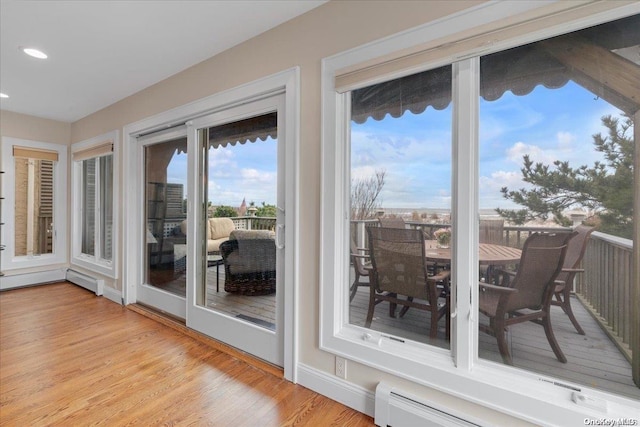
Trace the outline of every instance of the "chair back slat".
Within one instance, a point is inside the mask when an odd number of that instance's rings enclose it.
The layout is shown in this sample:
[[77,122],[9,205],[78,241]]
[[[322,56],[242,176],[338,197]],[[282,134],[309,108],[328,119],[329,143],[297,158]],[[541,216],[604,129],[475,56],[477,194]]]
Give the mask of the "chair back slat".
[[504,238],[504,219],[484,219],[480,220],[479,229],[479,243],[497,244],[502,245]]
[[380,227],[387,228],[398,228],[402,229],[406,228],[405,225],[405,221],[400,217],[382,217],[378,218],[378,219],[380,226]]
[[[563,268],[568,269],[574,269],[579,267],[586,250],[587,244],[591,234],[596,228],[583,225],[579,225],[573,230],[578,233],[569,241],[566,254],[564,261]],[[562,271],[558,276],[558,280],[565,280],[568,274]]]
[[374,283],[378,292],[388,292],[420,298],[430,301],[433,296],[428,288],[426,280],[427,276],[424,238],[421,230],[378,227],[368,227],[370,255],[373,268]]
[[525,242],[516,275],[510,286],[520,291],[510,298],[506,312],[527,308],[532,309],[538,309],[543,306],[552,295],[555,280],[562,269],[569,240],[576,235],[575,231],[565,233],[533,233]]

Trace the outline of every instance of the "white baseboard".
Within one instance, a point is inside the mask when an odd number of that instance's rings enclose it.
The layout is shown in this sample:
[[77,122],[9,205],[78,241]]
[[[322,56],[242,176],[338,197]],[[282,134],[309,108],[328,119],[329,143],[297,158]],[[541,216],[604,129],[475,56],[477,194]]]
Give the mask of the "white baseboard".
[[11,275],[7,275],[0,277],[0,290],[5,290],[40,284],[64,281],[66,273],[66,268],[59,268],[57,269],[37,272]]
[[108,286],[104,286],[103,290],[103,294],[102,296],[118,304],[123,305],[123,301],[122,292]]
[[374,416],[375,394],[362,387],[353,384],[339,378],[303,364],[299,364],[297,374],[298,384],[310,389],[357,411],[373,417]]

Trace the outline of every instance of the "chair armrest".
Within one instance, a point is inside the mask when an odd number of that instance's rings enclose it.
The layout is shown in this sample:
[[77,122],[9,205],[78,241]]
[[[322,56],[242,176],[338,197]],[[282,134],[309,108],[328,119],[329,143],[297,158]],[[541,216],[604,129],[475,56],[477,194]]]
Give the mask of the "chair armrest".
[[493,285],[486,283],[481,282],[479,283],[480,287],[480,291],[482,292],[486,291],[495,292],[502,294],[509,295],[515,293],[519,292],[518,291],[517,289],[505,287],[501,286]]
[[431,276],[427,277],[428,282],[429,281],[433,281],[438,282],[443,281],[446,279],[450,277],[450,271],[448,270],[444,270],[442,271],[436,275]]
[[494,279],[494,283],[498,283],[500,287],[509,287],[510,282],[516,276],[516,271],[503,269],[498,268],[494,270],[493,275]]
[[509,270],[497,268],[494,270],[494,274],[498,275],[499,274],[504,274],[513,277],[516,275],[516,271],[512,270]]
[[583,272],[586,270],[582,269],[564,268],[560,271],[562,272],[571,273],[578,273]]
[[495,316],[503,316],[506,310],[507,305],[512,296],[518,292],[517,289],[493,285],[480,282],[479,297],[479,311],[492,317]]

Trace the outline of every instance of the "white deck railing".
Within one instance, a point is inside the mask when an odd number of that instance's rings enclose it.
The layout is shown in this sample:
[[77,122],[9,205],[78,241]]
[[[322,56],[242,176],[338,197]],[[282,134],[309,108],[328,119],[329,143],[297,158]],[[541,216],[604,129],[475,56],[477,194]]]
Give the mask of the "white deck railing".
[[589,241],[583,260],[584,274],[578,275],[575,286],[576,293],[580,298],[595,315],[596,320],[605,326],[607,331],[619,343],[625,344],[620,346],[626,353],[626,357],[630,359],[632,353],[628,348],[631,342],[633,311],[639,308],[632,305],[632,293],[633,279],[632,275],[633,263],[633,241],[597,232],[593,232]]
[[272,217],[258,217],[246,216],[244,217],[235,217],[231,218],[234,223],[236,229],[241,230],[274,230],[276,223],[276,218]]

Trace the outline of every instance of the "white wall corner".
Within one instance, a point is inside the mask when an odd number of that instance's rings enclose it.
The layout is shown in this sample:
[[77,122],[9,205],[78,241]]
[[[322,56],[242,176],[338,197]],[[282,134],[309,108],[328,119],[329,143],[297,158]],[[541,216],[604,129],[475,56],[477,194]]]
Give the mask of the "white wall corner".
[[113,288],[109,286],[104,286],[103,290],[103,294],[102,296],[120,305],[123,305],[123,296],[121,291]]
[[372,417],[374,416],[375,398],[375,394],[362,387],[341,379],[337,377],[304,364],[298,364],[297,369],[298,384],[310,389],[357,411]]

